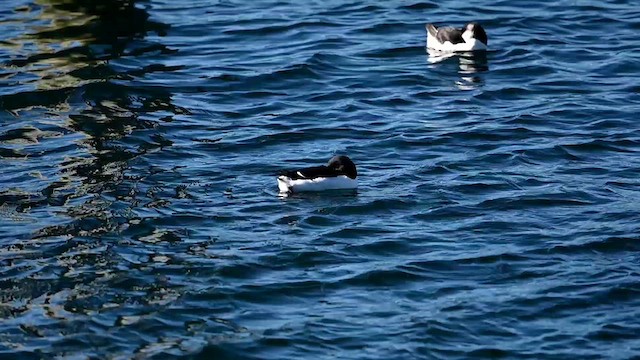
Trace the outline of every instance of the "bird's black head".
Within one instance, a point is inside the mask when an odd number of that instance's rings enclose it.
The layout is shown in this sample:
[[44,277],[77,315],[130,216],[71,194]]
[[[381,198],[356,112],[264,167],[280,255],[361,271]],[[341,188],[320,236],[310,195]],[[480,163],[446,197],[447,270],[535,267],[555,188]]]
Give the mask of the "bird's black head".
[[327,165],[328,168],[335,170],[347,176],[352,179],[355,179],[357,176],[357,172],[356,167],[349,157],[341,155],[333,156],[329,161]]
[[480,24],[475,22],[470,22],[472,23],[469,23],[465,26],[464,31],[470,31],[473,35],[473,37],[479,41],[480,41],[486,45],[488,45],[488,40],[486,32]]

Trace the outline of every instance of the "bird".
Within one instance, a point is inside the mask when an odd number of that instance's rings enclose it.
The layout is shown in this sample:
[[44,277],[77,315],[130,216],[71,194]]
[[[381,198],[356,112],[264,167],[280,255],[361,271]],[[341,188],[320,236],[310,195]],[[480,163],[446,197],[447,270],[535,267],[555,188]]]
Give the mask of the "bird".
[[434,24],[426,24],[425,27],[427,31],[427,48],[438,51],[447,52],[485,51],[488,47],[488,40],[486,32],[480,24],[475,22],[470,22],[460,29],[447,26],[437,28]]
[[281,172],[277,178],[278,186],[281,193],[334,190],[357,189],[357,171],[356,166],[349,157],[342,155],[336,155],[330,159],[327,165],[306,168],[293,170],[288,170]]

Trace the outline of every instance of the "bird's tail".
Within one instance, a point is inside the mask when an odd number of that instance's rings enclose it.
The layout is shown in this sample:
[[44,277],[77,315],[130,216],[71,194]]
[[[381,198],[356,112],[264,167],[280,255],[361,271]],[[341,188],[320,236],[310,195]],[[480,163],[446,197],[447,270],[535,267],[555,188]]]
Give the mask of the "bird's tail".
[[279,190],[281,193],[285,193],[291,191],[291,188],[290,183],[291,179],[286,176],[278,176],[277,180],[278,184]]
[[426,24],[425,27],[427,31],[431,36],[436,37],[437,33],[437,27],[432,24]]

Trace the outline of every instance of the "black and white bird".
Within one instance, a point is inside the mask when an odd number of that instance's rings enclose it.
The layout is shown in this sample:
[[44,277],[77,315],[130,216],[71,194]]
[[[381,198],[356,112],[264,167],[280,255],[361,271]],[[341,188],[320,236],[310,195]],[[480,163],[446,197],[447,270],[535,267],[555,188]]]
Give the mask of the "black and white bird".
[[432,24],[425,25],[427,32],[427,48],[433,50],[445,52],[459,52],[487,50],[488,46],[487,34],[481,25],[475,22],[467,23],[462,29],[451,27],[437,27]]
[[280,192],[284,193],[314,191],[357,189],[357,172],[355,164],[346,156],[339,155],[331,158],[326,166],[321,166],[285,171],[280,174],[277,179]]

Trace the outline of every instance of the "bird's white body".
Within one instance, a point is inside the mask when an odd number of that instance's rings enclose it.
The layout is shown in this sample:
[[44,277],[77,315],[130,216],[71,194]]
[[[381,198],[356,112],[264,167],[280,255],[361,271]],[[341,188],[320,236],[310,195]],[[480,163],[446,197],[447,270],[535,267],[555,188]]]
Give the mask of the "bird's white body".
[[437,38],[427,31],[427,48],[437,51],[444,52],[463,52],[470,51],[487,50],[487,45],[480,41],[472,37],[471,33],[469,31],[465,31],[462,36],[465,41],[466,42],[454,44],[449,41],[445,41],[444,43],[440,43]]
[[294,192],[306,192],[332,190],[338,190],[357,189],[357,180],[349,178],[350,177],[342,175],[335,177],[320,177],[312,179],[292,179],[286,176],[279,176],[277,179],[279,189],[281,193]]

